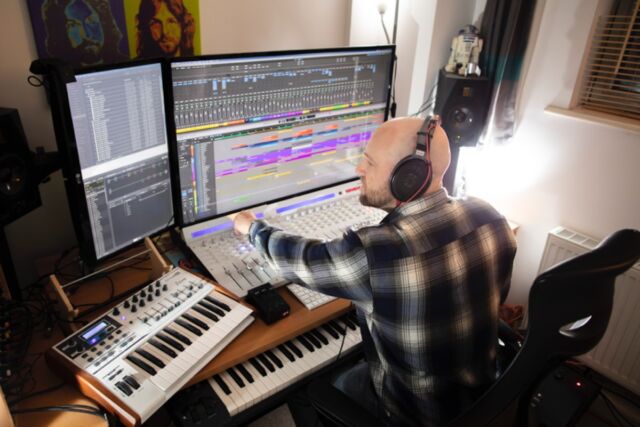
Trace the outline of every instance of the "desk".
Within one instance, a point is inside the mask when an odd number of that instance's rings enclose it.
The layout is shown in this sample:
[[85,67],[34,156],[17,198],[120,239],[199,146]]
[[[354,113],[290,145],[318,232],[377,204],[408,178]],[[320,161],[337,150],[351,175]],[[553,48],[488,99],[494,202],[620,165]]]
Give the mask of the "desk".
[[[194,384],[306,331],[315,327],[348,311],[352,304],[348,301],[339,299],[309,311],[293,296],[284,287],[277,290],[291,307],[290,316],[270,326],[257,319],[237,338],[193,378],[185,387]],[[104,421],[94,416],[70,412],[18,414],[14,419],[17,427],[28,426],[105,426]],[[94,405],[73,386],[65,385],[56,391],[27,399],[16,406],[21,409],[74,403]],[[100,302],[108,299],[110,294],[110,283],[104,279],[84,283],[70,298],[74,305]],[[146,280],[147,271],[126,269],[112,273],[115,293],[117,295]],[[37,379],[37,390],[42,390],[60,383],[61,379],[44,363],[44,358],[40,358],[34,367],[34,375]],[[43,352],[64,338],[62,333],[56,328],[51,336],[46,338],[33,337],[30,353]],[[155,426],[163,426],[168,424],[168,417],[159,411],[144,425]],[[110,308],[106,307],[88,316],[80,319],[91,320]],[[148,260],[139,264],[136,268],[148,268]]]

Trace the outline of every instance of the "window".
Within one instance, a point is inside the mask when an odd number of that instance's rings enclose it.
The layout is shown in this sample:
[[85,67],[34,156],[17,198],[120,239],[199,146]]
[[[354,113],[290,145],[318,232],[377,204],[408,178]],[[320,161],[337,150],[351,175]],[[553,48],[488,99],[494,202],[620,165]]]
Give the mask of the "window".
[[633,119],[640,120],[640,0],[615,0],[609,13],[599,17],[594,31],[586,65],[583,74],[584,78],[577,102],[578,106],[588,110],[602,112]]

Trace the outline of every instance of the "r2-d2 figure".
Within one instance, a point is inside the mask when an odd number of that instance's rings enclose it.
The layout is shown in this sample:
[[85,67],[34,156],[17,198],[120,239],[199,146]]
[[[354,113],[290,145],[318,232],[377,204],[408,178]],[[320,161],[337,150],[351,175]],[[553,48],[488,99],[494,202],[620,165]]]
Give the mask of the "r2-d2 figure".
[[455,73],[465,76],[472,74],[480,76],[481,71],[478,65],[479,57],[483,45],[483,41],[479,36],[479,31],[474,25],[467,25],[459,31],[457,36],[452,39],[451,52],[447,65],[445,67],[446,72]]

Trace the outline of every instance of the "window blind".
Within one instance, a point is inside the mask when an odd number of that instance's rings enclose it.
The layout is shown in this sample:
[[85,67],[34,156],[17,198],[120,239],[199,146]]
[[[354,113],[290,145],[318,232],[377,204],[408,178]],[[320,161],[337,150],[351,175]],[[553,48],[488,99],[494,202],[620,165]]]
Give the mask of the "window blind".
[[631,4],[623,15],[619,13],[601,16],[598,20],[594,34],[584,75],[583,89],[580,95],[579,104],[584,108],[640,120],[640,0],[628,0]]

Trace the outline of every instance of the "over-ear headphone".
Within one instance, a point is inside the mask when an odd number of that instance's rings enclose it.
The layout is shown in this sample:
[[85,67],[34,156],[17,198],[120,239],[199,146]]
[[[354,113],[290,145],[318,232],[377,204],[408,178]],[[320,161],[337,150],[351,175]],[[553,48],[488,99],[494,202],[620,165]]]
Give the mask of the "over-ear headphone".
[[424,192],[430,185],[432,178],[432,167],[430,157],[430,145],[434,130],[440,121],[439,116],[430,116],[426,118],[417,134],[417,139],[416,152],[400,160],[393,170],[390,177],[390,190],[393,196],[400,202],[408,202]]

